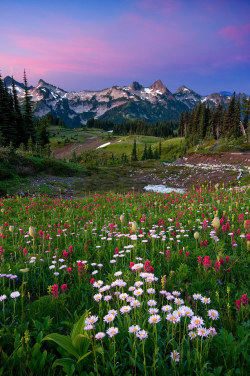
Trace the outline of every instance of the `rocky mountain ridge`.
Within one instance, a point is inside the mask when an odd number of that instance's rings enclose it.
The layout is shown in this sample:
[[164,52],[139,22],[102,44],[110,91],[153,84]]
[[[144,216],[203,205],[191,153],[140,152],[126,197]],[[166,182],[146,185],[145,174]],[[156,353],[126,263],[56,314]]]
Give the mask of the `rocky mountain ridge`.
[[[69,127],[78,127],[85,124],[89,118],[95,118],[117,122],[123,121],[127,119],[138,118],[144,119],[150,122],[168,120],[178,120],[180,113],[193,108],[200,103],[205,102],[213,107],[221,103],[224,107],[228,104],[231,98],[231,93],[226,93],[227,95],[219,93],[214,93],[204,97],[183,85],[174,94],[159,80],[155,81],[151,86],[145,87],[135,81],[130,86],[124,87],[117,86],[97,91],[84,90],[77,92],[68,92],[44,81],[40,79],[36,87],[29,87],[31,98],[34,105],[34,116],[41,117],[50,112],[54,115],[63,119]],[[24,85],[15,81],[18,97],[22,101],[24,94]],[[11,89],[11,79],[8,75],[5,79],[7,87]]]

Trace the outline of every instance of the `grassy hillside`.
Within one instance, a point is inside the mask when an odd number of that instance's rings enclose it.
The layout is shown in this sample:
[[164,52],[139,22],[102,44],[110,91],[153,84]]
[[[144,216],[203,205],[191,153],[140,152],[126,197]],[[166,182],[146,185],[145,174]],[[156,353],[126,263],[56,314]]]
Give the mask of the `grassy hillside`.
[[[153,151],[159,147],[160,138],[156,137],[148,136],[128,136],[126,137],[121,137],[115,142],[102,149],[103,152],[109,152],[113,153],[115,157],[120,157],[124,152],[129,157],[131,156],[134,140],[136,138],[137,148],[137,153],[138,159],[141,159],[145,145],[146,143],[148,147],[151,145]],[[162,146],[162,150],[161,159],[168,161],[173,161],[182,155],[184,146],[184,138],[174,138],[170,139],[161,139]]]
[[[30,178],[34,178],[47,175],[58,177],[79,177],[86,176],[90,174],[89,170],[83,166],[76,164],[67,163],[50,158],[37,157],[24,153],[14,154],[0,148],[0,194],[2,195],[14,193],[17,189],[27,190],[28,180]],[[34,187],[34,191],[39,190],[38,187]]]

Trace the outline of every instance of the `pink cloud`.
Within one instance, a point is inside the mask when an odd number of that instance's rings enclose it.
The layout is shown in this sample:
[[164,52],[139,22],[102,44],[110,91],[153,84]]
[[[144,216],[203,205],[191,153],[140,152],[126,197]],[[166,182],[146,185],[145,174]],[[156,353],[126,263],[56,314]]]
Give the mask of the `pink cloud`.
[[250,24],[244,24],[246,25],[234,26],[228,26],[224,28],[220,31],[220,35],[225,39],[233,41],[237,43],[238,44],[243,44],[245,41],[250,35]]

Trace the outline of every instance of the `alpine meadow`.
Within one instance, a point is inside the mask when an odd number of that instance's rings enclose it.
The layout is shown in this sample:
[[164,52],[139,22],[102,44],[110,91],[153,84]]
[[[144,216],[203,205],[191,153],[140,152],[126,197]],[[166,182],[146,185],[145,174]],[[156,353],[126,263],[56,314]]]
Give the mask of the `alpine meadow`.
[[250,29],[249,25],[250,3],[246,0],[199,1],[169,0],[86,1],[46,0],[42,3],[14,0],[1,3],[0,44],[0,376],[248,376],[250,367],[249,344],[250,325],[249,304],[250,199]]

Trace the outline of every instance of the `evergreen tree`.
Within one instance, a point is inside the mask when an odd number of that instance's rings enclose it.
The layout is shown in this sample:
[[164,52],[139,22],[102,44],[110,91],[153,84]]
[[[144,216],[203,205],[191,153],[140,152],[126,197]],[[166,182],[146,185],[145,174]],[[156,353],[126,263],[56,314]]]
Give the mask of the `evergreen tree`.
[[22,143],[25,142],[25,132],[23,123],[23,119],[19,103],[15,86],[15,83],[12,75],[12,93],[13,103],[14,117],[13,122],[14,120],[14,125],[16,132],[16,143],[15,141],[16,146],[18,146]]
[[235,138],[241,137],[243,134],[241,130],[241,114],[240,103],[240,99],[239,97],[235,105],[234,117],[233,118],[232,136]]
[[134,139],[133,149],[132,150],[131,161],[135,161],[139,160],[137,158],[137,152],[136,143],[136,139]]
[[183,137],[184,135],[184,116],[182,112],[181,111],[179,123],[178,134],[179,137]]
[[14,123],[13,125],[14,117],[13,104],[12,97],[8,91],[8,90],[5,83],[0,76],[0,122],[1,142],[2,146],[8,146],[12,140],[12,142],[16,140],[16,136],[15,132]]
[[148,159],[148,157],[147,144],[145,143],[143,154],[141,159],[142,161]]
[[154,157],[152,150],[151,144],[148,149],[148,159],[153,159]]
[[26,143],[30,137],[34,143],[35,140],[35,131],[32,116],[32,111],[31,98],[29,94],[27,82],[26,73],[24,69],[24,84],[25,88],[24,107],[24,112],[23,116],[25,129],[25,133]]
[[223,130],[223,135],[227,137],[233,137],[234,135],[234,128],[235,110],[236,100],[235,95],[235,91],[232,98],[233,99],[231,99],[224,119]]

